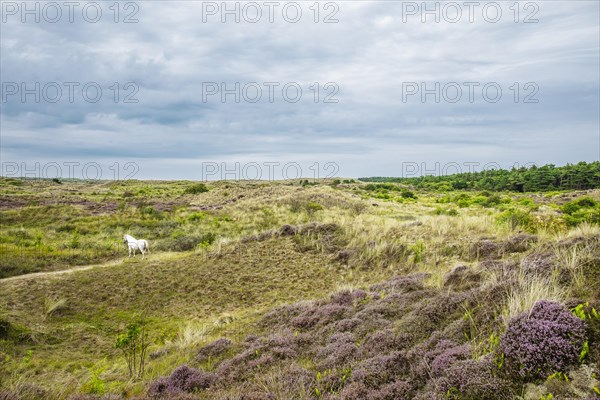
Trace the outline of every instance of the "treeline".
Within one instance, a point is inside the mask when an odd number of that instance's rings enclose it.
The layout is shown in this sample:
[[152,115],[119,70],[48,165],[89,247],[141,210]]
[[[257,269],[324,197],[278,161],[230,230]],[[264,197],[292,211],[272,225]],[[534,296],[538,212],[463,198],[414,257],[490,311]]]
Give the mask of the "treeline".
[[405,178],[393,177],[381,177],[359,178],[360,181],[369,182],[393,182],[407,184],[419,189],[424,189],[444,191],[457,190],[483,190],[524,192],[564,190],[583,190],[600,188],[600,161],[590,163],[582,162],[576,164],[557,167],[551,164],[540,167],[535,166],[528,168],[515,168],[508,170],[502,169],[437,176],[425,176]]

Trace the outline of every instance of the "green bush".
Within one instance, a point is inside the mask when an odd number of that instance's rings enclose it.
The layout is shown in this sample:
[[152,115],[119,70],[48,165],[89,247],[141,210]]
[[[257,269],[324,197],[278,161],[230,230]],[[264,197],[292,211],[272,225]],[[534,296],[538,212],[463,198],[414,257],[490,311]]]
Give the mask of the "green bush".
[[158,244],[157,247],[159,250],[172,251],[189,251],[193,250],[198,246],[209,247],[216,239],[216,234],[212,232],[208,232],[202,235],[186,235],[180,232],[176,232],[173,237]]
[[409,198],[416,199],[417,197],[414,192],[413,192],[409,190],[404,190],[401,192],[401,196],[404,198]]
[[566,203],[560,208],[564,215],[563,217],[567,226],[575,226],[583,222],[598,224],[600,223],[600,203],[589,197],[583,197],[576,200]]
[[456,203],[458,207],[462,208],[466,208],[470,206],[471,204],[472,203],[468,200],[464,199],[461,199],[456,202]]
[[528,211],[516,208],[509,208],[509,209],[499,214],[496,218],[496,222],[503,224],[508,224],[514,229],[520,228],[526,231],[534,233],[537,229],[537,225],[535,217]]
[[202,220],[206,218],[206,213],[202,212],[193,212],[188,216],[188,220],[192,222],[196,222]]
[[437,215],[442,215],[455,216],[459,215],[458,211],[456,209],[452,208],[446,208],[438,207],[434,210],[434,214]]
[[208,192],[209,190],[205,184],[203,183],[197,183],[192,185],[185,189],[184,194],[198,194]]

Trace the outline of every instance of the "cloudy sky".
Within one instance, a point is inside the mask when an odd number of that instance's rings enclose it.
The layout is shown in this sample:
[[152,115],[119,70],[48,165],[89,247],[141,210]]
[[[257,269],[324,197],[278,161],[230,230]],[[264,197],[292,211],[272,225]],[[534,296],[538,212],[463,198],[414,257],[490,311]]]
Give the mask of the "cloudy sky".
[[107,179],[130,176],[146,179],[192,179],[339,176],[402,176],[496,166],[594,161],[600,158],[600,55],[599,1],[480,2],[473,7],[460,2],[420,2],[382,1],[212,2],[190,1],[84,2],[31,2],[2,1],[1,37],[1,150],[3,175],[100,177]]

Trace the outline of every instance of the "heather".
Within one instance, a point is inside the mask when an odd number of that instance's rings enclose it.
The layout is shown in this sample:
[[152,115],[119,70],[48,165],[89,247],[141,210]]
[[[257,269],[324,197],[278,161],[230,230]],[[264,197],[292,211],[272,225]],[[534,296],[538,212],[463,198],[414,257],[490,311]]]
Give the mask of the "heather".
[[554,302],[541,301],[536,303],[531,310],[516,317],[510,321],[507,330],[500,339],[500,351],[504,354],[506,367],[519,376],[526,380],[533,380],[546,377],[555,372],[567,372],[572,367],[578,365],[581,352],[586,341],[586,322],[574,315],[562,305]]

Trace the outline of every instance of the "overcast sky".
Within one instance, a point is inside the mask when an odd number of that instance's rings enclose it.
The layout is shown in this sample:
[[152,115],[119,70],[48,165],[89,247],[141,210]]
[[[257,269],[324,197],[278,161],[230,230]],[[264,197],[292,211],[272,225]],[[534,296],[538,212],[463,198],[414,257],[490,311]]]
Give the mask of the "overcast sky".
[[464,171],[474,165],[558,164],[600,159],[599,93],[600,89],[599,1],[542,1],[532,2],[482,2],[471,8],[464,3],[428,2],[426,15],[421,2],[369,1],[227,2],[228,14],[223,2],[175,1],[101,2],[27,2],[2,2],[1,47],[2,110],[1,115],[2,175],[62,176],[115,178],[115,174],[143,179],[196,179],[274,177],[325,176],[394,176],[453,171],[458,164]]

